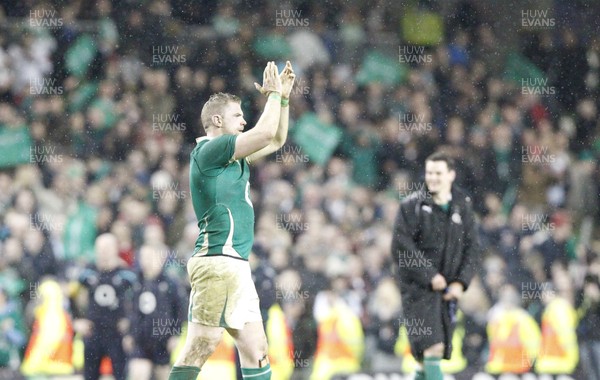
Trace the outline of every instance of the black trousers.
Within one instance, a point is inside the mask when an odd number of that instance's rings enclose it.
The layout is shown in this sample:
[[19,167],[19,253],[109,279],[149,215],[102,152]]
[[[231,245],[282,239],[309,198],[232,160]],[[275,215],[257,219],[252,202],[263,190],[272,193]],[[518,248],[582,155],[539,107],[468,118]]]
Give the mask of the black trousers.
[[85,380],[98,380],[100,376],[100,367],[101,361],[104,356],[110,357],[112,363],[113,375],[116,380],[126,380],[126,356],[123,350],[122,341],[123,337],[119,334],[109,333],[105,330],[103,331],[96,331],[89,337],[84,339],[84,376]]

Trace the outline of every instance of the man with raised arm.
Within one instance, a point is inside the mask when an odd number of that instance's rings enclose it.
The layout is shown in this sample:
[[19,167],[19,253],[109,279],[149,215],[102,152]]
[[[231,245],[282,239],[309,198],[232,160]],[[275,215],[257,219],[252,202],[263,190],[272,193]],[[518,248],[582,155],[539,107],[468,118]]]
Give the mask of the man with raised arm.
[[267,96],[265,108],[255,127],[243,133],[245,123],[239,97],[230,94],[220,93],[212,95],[201,111],[201,121],[207,136],[197,139],[197,145],[191,154],[190,173],[190,185],[193,205],[198,221],[200,231],[193,254],[187,265],[191,288],[188,316],[188,326],[185,344],[170,373],[169,380],[195,380],[202,366],[218,345],[225,329],[234,338],[238,350],[244,379],[267,380],[272,376],[267,354],[267,341],[259,308],[259,299],[251,275],[248,259],[254,239],[254,211],[249,195],[249,163],[280,149],[287,137],[289,114],[289,96],[296,77],[289,61],[280,75],[274,62],[269,62],[264,70],[262,86],[255,84],[258,91]]

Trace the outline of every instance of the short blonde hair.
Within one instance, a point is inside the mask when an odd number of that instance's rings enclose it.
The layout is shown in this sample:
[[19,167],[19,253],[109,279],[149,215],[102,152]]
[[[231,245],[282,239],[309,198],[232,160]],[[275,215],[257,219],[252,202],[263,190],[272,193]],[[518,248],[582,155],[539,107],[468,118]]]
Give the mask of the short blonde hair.
[[201,114],[201,122],[204,129],[206,131],[213,126],[212,121],[212,116],[217,115],[222,115],[224,107],[230,102],[241,103],[241,99],[237,96],[232,94],[219,92],[210,96],[209,100],[205,103],[202,109]]

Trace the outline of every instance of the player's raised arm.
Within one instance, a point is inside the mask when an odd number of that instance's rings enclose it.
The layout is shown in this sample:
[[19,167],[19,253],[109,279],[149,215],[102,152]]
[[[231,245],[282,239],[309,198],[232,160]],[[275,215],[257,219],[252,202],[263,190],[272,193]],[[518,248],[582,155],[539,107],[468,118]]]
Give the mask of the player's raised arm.
[[250,130],[239,135],[236,140],[234,158],[238,159],[246,157],[268,146],[273,140],[276,134],[280,118],[282,86],[277,67],[274,62],[269,62],[266,67],[263,74],[263,88],[268,94],[268,99],[264,110],[255,127]]
[[282,96],[281,109],[278,129],[273,142],[278,150],[280,148],[285,144],[287,138],[289,119],[289,99],[295,79],[295,73],[290,62],[286,60],[286,65],[280,76],[282,84]]
[[[282,71],[280,77],[282,85],[282,94],[281,108],[279,122],[276,134],[272,142],[264,148],[248,156],[248,161],[252,162],[258,159],[274,152],[281,148],[285,143],[287,138],[289,121],[289,97],[295,81],[295,75],[291,64],[288,60],[285,67]],[[255,83],[257,90],[266,95],[266,89]]]

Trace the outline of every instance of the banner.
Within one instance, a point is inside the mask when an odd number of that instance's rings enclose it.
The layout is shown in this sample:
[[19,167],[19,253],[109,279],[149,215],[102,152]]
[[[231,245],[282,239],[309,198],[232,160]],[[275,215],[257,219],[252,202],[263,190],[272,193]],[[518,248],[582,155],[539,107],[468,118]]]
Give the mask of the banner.
[[0,153],[0,168],[12,167],[17,165],[30,163],[31,138],[27,127],[15,128],[0,127]]
[[306,113],[295,123],[295,127],[290,131],[293,131],[292,139],[308,156],[310,160],[322,166],[327,163],[341,139],[343,133],[340,128],[332,124],[327,124],[320,120],[315,113]]
[[402,16],[402,33],[405,41],[411,44],[419,45],[434,46],[440,44],[444,38],[444,22],[441,15],[430,11],[415,9],[411,9]]
[[548,85],[548,79],[543,71],[525,57],[516,53],[511,53],[507,58],[504,75],[504,80],[510,81],[522,87],[532,87],[534,88]]
[[84,34],[77,39],[73,45],[69,48],[65,54],[65,61],[68,72],[79,78],[83,77],[87,72],[91,63],[93,60],[97,52],[97,48],[96,43],[90,35]]
[[[400,63],[399,58],[386,55],[376,51],[369,51],[366,55],[356,76],[356,82],[360,85],[376,82],[386,85],[393,86],[400,84],[406,79],[408,72],[406,65]],[[396,55],[398,50],[393,50]]]

